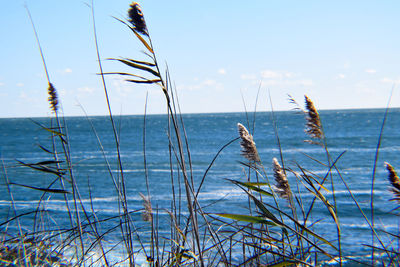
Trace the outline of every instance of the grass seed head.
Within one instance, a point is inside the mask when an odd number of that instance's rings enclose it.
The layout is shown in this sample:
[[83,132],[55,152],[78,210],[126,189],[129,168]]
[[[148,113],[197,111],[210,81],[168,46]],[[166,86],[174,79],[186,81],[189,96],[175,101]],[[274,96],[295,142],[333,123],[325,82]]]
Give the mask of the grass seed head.
[[397,201],[399,204],[400,202],[400,179],[395,170],[389,163],[385,163],[387,169],[389,174],[388,177],[388,179],[392,186],[390,189],[390,191],[394,194],[394,198],[390,200]]
[[286,175],[281,166],[276,158],[273,158],[273,163],[274,177],[277,184],[276,185],[278,195],[283,198],[288,199],[291,193],[290,187],[287,179]]
[[50,109],[55,113],[57,112],[58,108],[58,103],[59,103],[56,89],[55,88],[52,83],[49,83],[48,90],[48,96],[49,94],[48,100],[50,104]]
[[144,35],[148,36],[147,26],[146,25],[145,21],[140,5],[136,2],[132,2],[128,11],[128,17],[129,17],[128,21],[134,26],[135,30]]
[[242,148],[242,156],[252,161],[259,162],[260,162],[260,160],[256,146],[252,136],[248,131],[242,124],[238,123],[238,130],[241,140],[240,144]]
[[143,221],[150,222],[152,221],[153,212],[152,208],[151,203],[148,197],[144,196],[141,192],[140,195],[143,201],[144,211],[142,214],[142,217]]
[[[312,101],[306,95],[305,98],[305,103],[306,121],[307,119],[306,126],[306,132],[311,138],[316,139],[322,139],[323,137],[323,133],[322,126],[319,114]],[[317,143],[320,144],[319,142],[311,141],[309,142],[313,143]]]

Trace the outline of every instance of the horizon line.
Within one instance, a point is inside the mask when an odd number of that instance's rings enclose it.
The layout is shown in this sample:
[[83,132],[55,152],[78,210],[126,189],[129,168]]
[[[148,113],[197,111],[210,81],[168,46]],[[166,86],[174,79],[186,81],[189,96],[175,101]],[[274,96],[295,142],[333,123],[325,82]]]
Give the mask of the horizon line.
[[[205,112],[183,112],[177,114],[186,115],[198,115],[217,114],[221,114],[244,113],[271,113],[271,110],[261,110],[257,111],[227,111]],[[342,108],[334,109],[330,108],[326,109],[322,108],[317,110],[322,112],[329,111],[344,111],[355,110],[353,111],[360,110],[385,110],[388,108],[389,110],[396,109],[400,109],[400,107],[374,107],[372,108]],[[55,116],[53,115],[49,116],[26,116],[4,117],[0,117],[0,119],[15,119],[46,118],[52,118]],[[67,118],[88,117],[109,117],[109,114],[86,115],[61,115],[59,116]],[[113,117],[118,116],[141,116],[146,115],[143,113],[137,114],[113,114]],[[286,109],[284,110],[275,110],[272,112],[296,112],[296,109]],[[147,113],[146,116],[154,116],[167,115],[167,113]]]

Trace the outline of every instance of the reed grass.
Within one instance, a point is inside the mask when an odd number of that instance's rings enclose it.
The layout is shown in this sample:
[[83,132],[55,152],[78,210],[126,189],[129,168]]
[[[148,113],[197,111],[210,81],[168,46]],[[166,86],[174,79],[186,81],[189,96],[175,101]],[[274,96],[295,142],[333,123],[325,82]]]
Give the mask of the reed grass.
[[246,158],[251,161],[258,162],[260,162],[260,158],[258,154],[257,148],[252,136],[248,131],[245,126],[241,125],[243,124],[237,123],[239,135],[241,139],[241,140],[240,144],[242,148],[242,155]]
[[[274,130],[281,159],[272,158],[272,166],[264,166],[256,146],[254,135],[255,129],[255,114],[253,118],[252,135],[241,122],[237,124],[238,137],[221,146],[202,176],[198,177],[193,172],[194,159],[191,154],[189,142],[179,104],[168,69],[164,73],[159,65],[149,30],[139,3],[133,2],[129,7],[126,19],[115,18],[128,28],[144,49],[145,59],[117,58],[110,59],[130,68],[131,72],[103,72],[94,16],[94,7],[92,3],[93,28],[99,65],[99,73],[102,81],[117,158],[108,156],[94,127],[88,118],[107,166],[118,206],[118,216],[99,217],[93,206],[90,180],[88,184],[90,199],[89,205],[83,202],[76,179],[75,166],[72,161],[68,128],[61,112],[61,101],[51,80],[32,17],[28,11],[37,41],[48,83],[48,101],[53,115],[48,126],[38,124],[50,137],[50,145],[40,146],[48,160],[30,163],[18,161],[19,166],[53,177],[47,186],[41,187],[9,181],[6,168],[3,163],[3,171],[12,204],[14,204],[12,185],[42,192],[36,211],[21,213],[13,206],[14,216],[2,222],[2,241],[0,245],[0,262],[2,266],[137,266],[145,264],[149,266],[309,266],[322,265],[329,261],[340,266],[345,262],[359,263],[343,251],[341,245],[341,231],[338,208],[336,204],[334,176],[339,177],[371,229],[373,240],[368,247],[385,255],[385,264],[396,266],[399,262],[398,248],[383,242],[373,222],[373,215],[370,221],[353,195],[337,164],[344,152],[332,159],[319,113],[312,100],[305,95],[305,107],[301,109],[305,116],[304,127],[309,139],[304,141],[320,145],[327,159],[319,159],[306,155],[318,168],[324,168],[324,174],[318,175],[298,162],[286,162],[278,133],[279,126],[273,117]],[[131,210],[128,204],[126,178],[122,160],[119,135],[110,103],[105,75],[120,75],[133,84],[146,84],[160,88],[165,99],[168,128],[166,135],[170,162],[170,192],[172,199],[169,208],[152,206],[151,189],[157,183],[149,178],[146,151],[146,107],[144,118],[143,138],[144,180],[146,195],[140,193],[143,203],[143,209]],[[200,200],[199,195],[211,169],[223,150],[238,140],[241,148],[239,152],[249,162],[239,162],[244,170],[242,180],[229,180],[233,185],[237,186],[248,199],[246,213],[233,212],[222,205],[219,213],[209,213]],[[60,228],[51,223],[54,219],[46,211],[46,199],[56,195],[61,195],[68,214],[69,225]],[[400,203],[400,179],[391,165],[386,163],[390,188],[395,200]],[[317,227],[322,220],[330,220],[334,226],[331,230],[337,232],[337,240],[330,240],[319,232]],[[34,225],[31,231],[23,230],[19,220],[34,214]],[[111,233],[118,234],[121,241],[111,245],[105,242]],[[110,254],[117,249],[123,252],[119,260],[111,260]],[[112,173],[110,160],[116,160],[119,174]],[[314,198],[310,201],[305,199],[300,192],[310,192]],[[170,225],[169,233],[162,232],[161,223]],[[319,217],[317,209],[323,209],[328,216]],[[16,233],[12,233],[7,226],[18,225]],[[134,219],[133,215],[142,215],[143,224]],[[272,173],[275,182],[271,183],[266,173]],[[331,189],[326,188],[325,182],[330,177]],[[398,234],[386,233],[396,239],[400,239]],[[106,223],[113,222],[113,227],[104,228]],[[167,220],[160,215],[161,211],[167,213]],[[374,237],[379,241],[379,245],[374,245]],[[150,231],[150,240],[144,235]],[[372,266],[376,262],[372,256]],[[235,260],[232,255],[239,255]]]
[[400,179],[395,170],[389,163],[385,163],[387,171],[388,171],[388,179],[391,185],[390,190],[393,193],[394,197],[394,198],[390,200],[397,201],[399,204],[400,202]]
[[[319,114],[314,104],[310,98],[306,96],[305,97],[306,122],[306,132],[311,138],[318,139],[323,139],[324,134],[322,128],[322,124],[320,119]],[[314,142],[312,141],[308,141],[312,143]]]
[[274,177],[276,182],[276,186],[279,196],[283,198],[288,199],[292,193],[291,192],[290,186],[285,173],[284,172],[281,166],[276,158],[273,158],[273,167]]

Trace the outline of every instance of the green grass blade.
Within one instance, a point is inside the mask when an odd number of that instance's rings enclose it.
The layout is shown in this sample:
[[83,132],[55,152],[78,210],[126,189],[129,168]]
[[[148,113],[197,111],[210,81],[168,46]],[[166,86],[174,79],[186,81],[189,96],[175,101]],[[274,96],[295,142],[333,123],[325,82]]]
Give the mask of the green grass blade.
[[283,223],[278,220],[265,206],[264,204],[251,194],[247,192],[246,192],[252,199],[253,201],[261,211],[264,216],[279,225],[285,227]]
[[[314,189],[312,190],[309,188],[301,181],[304,185],[305,188],[324,204],[327,208],[331,216],[335,222],[337,226],[339,233],[340,231],[340,225],[336,214],[334,210],[334,207],[325,197],[314,185],[311,181],[312,180],[307,180],[305,179],[309,185]],[[304,175],[303,178],[305,178]],[[318,185],[320,185],[319,182]]]
[[274,264],[268,266],[273,267],[279,267],[292,266],[296,264],[298,262],[294,261],[286,261],[288,260]]
[[140,80],[126,79],[126,81],[134,83],[143,84],[147,84],[158,83],[162,81],[160,79],[148,80]]
[[42,165],[57,164],[62,163],[62,161],[50,160],[46,160],[48,161],[42,161],[37,163],[31,164],[29,165]]
[[266,191],[258,187],[259,186],[264,185],[268,185],[268,183],[260,183],[242,182],[238,181],[229,179],[226,179],[237,185],[241,185],[256,192],[260,193],[264,195],[273,197],[273,194]]
[[40,145],[38,145],[40,149],[41,149],[47,153],[51,154],[55,154],[53,152],[48,149],[47,149],[44,147]]
[[130,62],[142,65],[145,65],[150,67],[154,67],[157,66],[153,63],[145,61],[141,61],[127,58],[123,58],[126,60],[130,61]]
[[120,62],[130,67],[142,70],[150,73],[157,77],[160,77],[160,74],[151,68],[140,64],[138,64],[129,60],[130,59],[112,59],[110,60],[115,60]]
[[41,124],[33,120],[32,121],[32,122],[39,126],[43,129],[55,135],[63,137],[61,136],[66,136],[60,132],[56,131]]
[[242,221],[246,222],[255,223],[265,224],[273,226],[279,226],[279,225],[273,222],[263,219],[264,218],[254,216],[237,214],[222,213],[218,213],[214,215],[217,215],[225,218],[232,219],[238,221]]
[[[136,77],[142,79],[148,79],[144,77],[139,75],[123,72],[108,72],[106,73],[98,73],[98,75],[116,75],[127,76]],[[110,59],[108,60],[112,60],[114,59]]]
[[31,186],[20,184],[11,182],[8,184],[13,185],[15,185],[28,188],[35,190],[41,191],[43,192],[56,193],[67,194],[71,194],[70,192],[62,189],[57,189],[43,188]]
[[41,165],[39,165],[40,167],[36,164],[31,164],[25,163],[21,161],[17,160],[22,166],[28,167],[32,169],[48,173],[54,174],[60,177],[64,175],[65,173],[66,172],[62,172],[56,169],[52,169]]

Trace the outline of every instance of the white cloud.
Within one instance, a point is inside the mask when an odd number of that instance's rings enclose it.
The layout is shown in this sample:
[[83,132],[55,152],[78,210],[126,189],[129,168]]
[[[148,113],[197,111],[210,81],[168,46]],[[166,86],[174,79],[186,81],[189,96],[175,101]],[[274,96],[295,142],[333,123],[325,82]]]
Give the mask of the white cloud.
[[282,78],[282,73],[277,72],[277,71],[268,70],[264,70],[260,72],[262,73],[261,74],[262,78],[272,79],[275,78]]
[[116,92],[117,90],[119,96],[121,96],[125,97],[129,95],[133,90],[133,89],[130,83],[126,82],[123,78],[119,77],[114,77],[112,84],[116,89]]
[[261,82],[261,86],[280,86],[278,87],[287,86],[313,86],[314,84],[313,80],[307,78],[303,78],[301,74],[287,71],[262,70],[259,75],[251,74],[243,74],[239,77],[243,80],[249,80],[254,84],[258,84]]
[[294,73],[290,72],[283,72],[284,77],[287,78],[294,78],[296,75]]
[[84,93],[88,93],[90,94],[94,92],[95,90],[94,88],[88,87],[81,87],[77,89],[79,92]]
[[343,65],[344,70],[345,69],[349,69],[350,67],[350,62],[345,62]]
[[5,84],[1,82],[0,81],[0,86],[4,86]]
[[338,74],[337,77],[337,79],[343,79],[347,76],[343,74],[342,74]]
[[16,86],[19,87],[23,87],[24,85],[24,83],[17,83]]
[[257,79],[257,76],[254,74],[244,74],[240,75],[240,78],[243,80],[253,80]]
[[202,86],[210,87],[214,88],[218,90],[220,90],[224,88],[223,84],[214,80],[210,79],[207,79],[202,82]]
[[28,95],[24,92],[22,91],[21,93],[20,91],[19,98],[23,99],[27,99],[28,97]]
[[270,80],[264,81],[265,80],[261,81],[261,85],[264,86],[276,86],[280,84],[282,82],[275,80]]
[[207,86],[211,86],[216,84],[216,81],[211,79],[207,79],[202,83]]
[[68,68],[67,68],[65,69],[64,69],[63,73],[67,74],[72,73],[72,69]]
[[314,84],[314,82],[310,79],[300,79],[298,80],[270,80],[264,81],[263,80],[262,85],[267,86],[307,86],[313,86]]
[[225,75],[227,73],[225,69],[223,68],[222,68],[218,70],[218,74]]
[[295,73],[290,72],[286,71],[278,71],[268,70],[264,70],[262,71],[261,72],[261,76],[262,78],[271,79],[286,79],[284,78],[290,79],[295,77],[296,76]]
[[376,93],[379,92],[379,89],[372,84],[371,83],[369,80],[363,80],[365,81],[360,81],[355,84],[355,88],[357,93],[360,94],[367,94],[371,95]]
[[313,86],[314,84],[314,82],[310,79],[302,79],[304,80],[300,80],[294,81],[294,85],[309,86]]
[[201,88],[202,87],[198,84],[194,84],[196,85],[177,85],[178,92],[179,91],[185,90],[192,91],[197,90]]
[[383,83],[398,84],[400,83],[400,78],[396,79],[393,79],[391,78],[386,77],[382,79],[381,82]]
[[202,81],[196,81],[195,84],[182,84],[178,85],[178,89],[181,90],[188,90],[190,91],[199,90],[206,87],[211,87],[211,88],[220,90],[224,88],[223,84],[215,80],[211,79],[206,79]]
[[57,91],[60,97],[64,97],[68,95],[67,89],[66,91],[64,88],[59,88],[61,89],[57,89]]
[[365,72],[371,74],[375,74],[377,71],[374,69],[366,69]]

